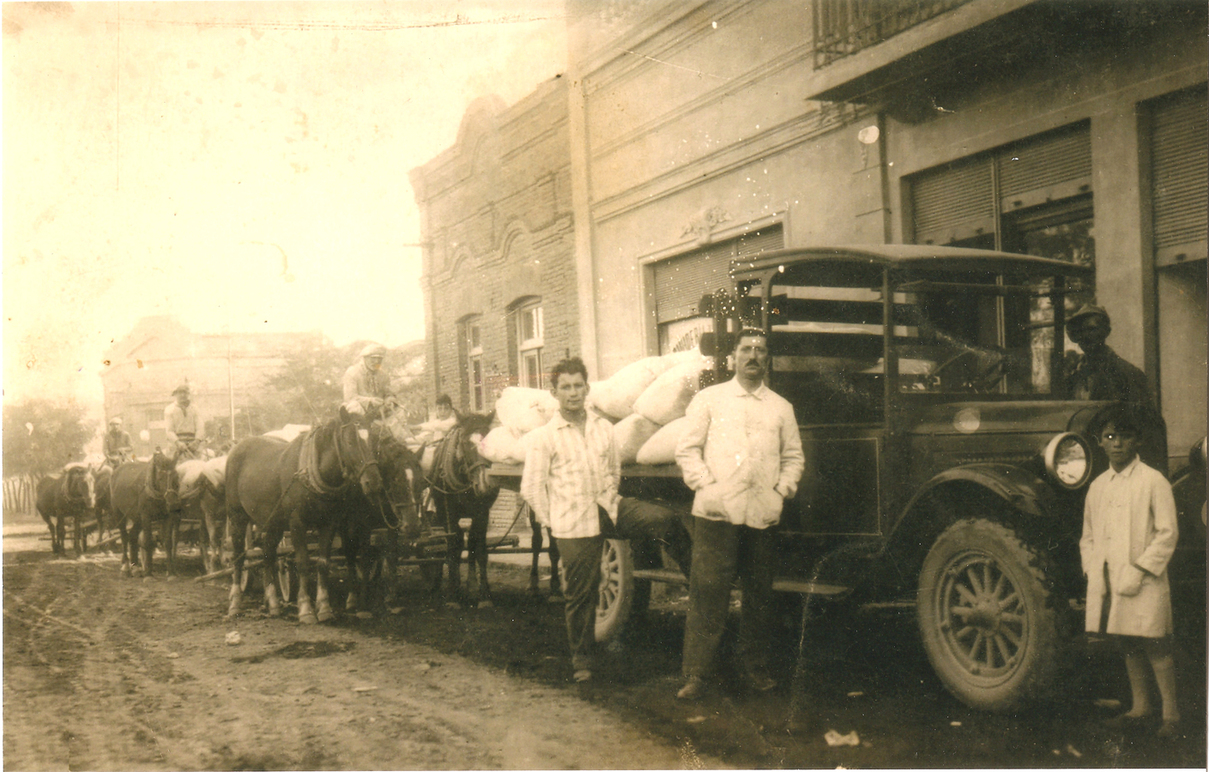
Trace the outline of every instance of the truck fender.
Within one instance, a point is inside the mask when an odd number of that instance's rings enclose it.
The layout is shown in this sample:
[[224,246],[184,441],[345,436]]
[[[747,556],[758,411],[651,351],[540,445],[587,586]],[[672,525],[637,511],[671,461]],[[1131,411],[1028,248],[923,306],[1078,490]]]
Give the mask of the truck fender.
[[948,469],[938,474],[922,486],[907,503],[891,537],[891,543],[896,542],[901,534],[913,531],[913,525],[926,507],[925,499],[935,491],[953,485],[973,486],[993,494],[1015,510],[1028,516],[1040,518],[1048,518],[1057,515],[1057,500],[1051,485],[1033,473],[1015,465],[998,463],[978,463]]

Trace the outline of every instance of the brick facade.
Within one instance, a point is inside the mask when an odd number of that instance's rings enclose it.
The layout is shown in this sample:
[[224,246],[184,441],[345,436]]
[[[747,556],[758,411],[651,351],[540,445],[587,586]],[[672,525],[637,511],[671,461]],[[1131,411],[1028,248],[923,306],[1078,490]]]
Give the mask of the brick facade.
[[543,320],[542,370],[546,371],[561,357],[577,353],[579,336],[575,286],[574,227],[572,216],[566,86],[556,77],[510,109],[495,98],[480,99],[468,109],[455,145],[410,174],[421,213],[425,249],[423,270],[426,328],[429,350],[427,380],[434,393],[447,392],[461,410],[473,409],[467,363],[466,320],[475,319],[479,325],[485,411],[490,409],[502,388],[521,381],[517,308],[540,301]]

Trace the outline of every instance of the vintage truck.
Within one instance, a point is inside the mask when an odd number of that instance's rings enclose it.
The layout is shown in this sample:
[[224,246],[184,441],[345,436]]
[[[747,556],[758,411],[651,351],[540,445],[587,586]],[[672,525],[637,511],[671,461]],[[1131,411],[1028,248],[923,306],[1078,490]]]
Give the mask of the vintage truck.
[[[906,245],[785,249],[731,265],[733,291],[703,298],[701,312],[714,318],[714,332],[702,336],[703,353],[716,353],[712,382],[730,377],[725,360],[740,324],[766,330],[771,359],[769,386],[795,405],[807,466],[796,497],[788,502],[777,530],[782,547],[776,589],[855,602],[914,603],[922,645],[938,677],[958,699],[978,709],[1009,710],[1050,692],[1064,660],[1061,655],[1083,630],[1081,609],[1085,587],[1078,551],[1085,491],[1108,461],[1088,429],[1108,403],[1068,399],[1064,376],[1066,314],[1089,289],[1090,269],[1066,261],[982,250]],[[1172,475],[1180,510],[1180,542],[1170,570],[1175,598],[1196,617],[1176,612],[1203,636],[1205,615],[1205,440],[1189,451],[1189,463]],[[685,581],[648,545],[609,542],[606,546],[597,634],[606,638],[649,598],[650,581]],[[622,494],[657,499],[686,512],[692,497],[673,465],[623,467]],[[1165,472],[1168,463],[1162,419],[1145,440],[1144,458]],[[496,464],[491,472],[504,487],[517,488],[521,467]]]

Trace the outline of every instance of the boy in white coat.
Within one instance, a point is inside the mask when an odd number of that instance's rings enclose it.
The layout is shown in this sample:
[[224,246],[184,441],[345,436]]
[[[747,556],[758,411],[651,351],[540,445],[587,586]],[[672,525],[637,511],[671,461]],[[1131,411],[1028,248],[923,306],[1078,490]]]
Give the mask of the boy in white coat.
[[1087,577],[1086,631],[1116,636],[1123,651],[1132,693],[1132,709],[1109,721],[1113,726],[1126,726],[1152,715],[1147,674],[1147,659],[1155,675],[1161,699],[1162,719],[1159,737],[1175,737],[1179,718],[1171,643],[1172,623],[1170,588],[1166,569],[1178,539],[1176,512],[1171,486],[1162,474],[1138,459],[1140,427],[1129,406],[1119,405],[1109,410],[1099,434],[1099,443],[1109,456],[1110,468],[1093,481],[1086,497],[1082,537],[1080,543],[1083,570]]

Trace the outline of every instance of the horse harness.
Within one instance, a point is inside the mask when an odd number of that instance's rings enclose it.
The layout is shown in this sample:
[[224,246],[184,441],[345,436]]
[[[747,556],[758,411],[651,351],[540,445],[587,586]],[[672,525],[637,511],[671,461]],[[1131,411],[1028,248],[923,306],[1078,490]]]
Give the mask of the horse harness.
[[[473,488],[473,474],[477,469],[487,466],[488,462],[480,456],[479,461],[465,470],[466,478],[465,484],[458,483],[456,464],[462,457],[461,447],[464,440],[465,428],[456,425],[436,447],[433,462],[433,475],[428,481],[431,488],[445,495],[457,495],[465,493]],[[440,487],[438,481],[451,485],[450,490]]]
[[341,448],[340,432],[348,423],[338,427],[333,433],[333,443],[344,482],[337,486],[330,486],[322,480],[319,468],[318,433],[312,430],[304,440],[300,453],[298,470],[293,478],[302,483],[307,490],[321,498],[334,499],[343,496],[354,482],[371,466],[377,466],[377,460],[372,457],[351,475],[346,472],[345,458]]

